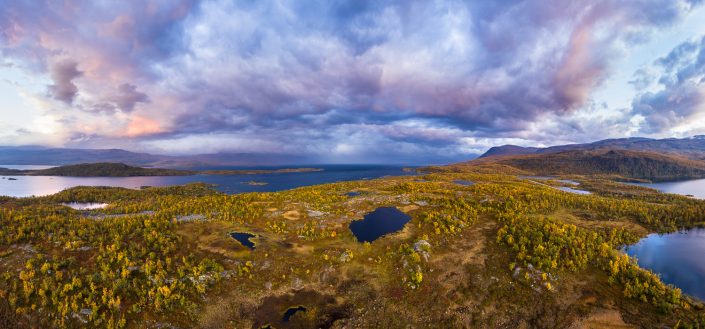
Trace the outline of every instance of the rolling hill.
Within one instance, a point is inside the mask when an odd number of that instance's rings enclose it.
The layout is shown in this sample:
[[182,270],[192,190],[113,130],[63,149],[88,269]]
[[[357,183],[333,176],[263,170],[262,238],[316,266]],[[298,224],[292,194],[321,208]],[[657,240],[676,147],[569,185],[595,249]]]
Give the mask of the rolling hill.
[[619,150],[625,150],[657,153],[674,155],[695,160],[705,160],[705,136],[701,135],[688,138],[679,139],[675,138],[662,139],[638,138],[607,139],[590,143],[561,145],[543,148],[528,147],[524,147],[513,145],[507,145],[492,147],[479,158],[484,158],[496,156],[554,153],[568,151],[585,150],[583,151],[608,149]]
[[608,175],[626,178],[656,181],[667,181],[700,178],[705,177],[705,162],[672,155],[649,152],[612,149],[599,149],[595,150],[571,150],[548,153],[542,153],[515,155],[491,156],[450,166],[453,170],[464,171],[490,166],[500,166],[514,168],[518,171],[535,175]]
[[0,168],[0,175],[15,176],[60,176],[83,177],[120,177],[143,176],[173,176],[192,175],[197,173],[196,171],[178,170],[174,169],[146,168],[131,166],[121,163],[87,163],[62,166],[52,168],[36,170],[23,170]]
[[0,146],[0,164],[15,165],[65,165],[85,163],[123,163],[134,166],[177,168],[210,167],[215,166],[267,166],[311,163],[311,159],[299,155],[279,154],[231,153],[219,153],[175,156],[133,152],[120,149],[86,149],[64,148],[50,148],[38,146]]

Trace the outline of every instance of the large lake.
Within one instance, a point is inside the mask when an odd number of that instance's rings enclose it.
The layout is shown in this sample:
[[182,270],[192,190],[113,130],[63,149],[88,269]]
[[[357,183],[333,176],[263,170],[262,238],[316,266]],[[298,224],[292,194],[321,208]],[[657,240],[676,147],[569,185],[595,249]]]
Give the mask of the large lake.
[[[314,172],[285,173],[246,175],[210,175],[176,176],[120,177],[70,177],[48,176],[13,176],[14,180],[10,180],[10,176],[0,176],[0,195],[18,197],[50,195],[71,187],[80,186],[109,186],[131,188],[135,189],[144,186],[164,186],[179,185],[196,182],[216,184],[216,189],[229,194],[245,192],[266,192],[290,189],[298,187],[342,181],[368,179],[390,176],[410,175],[411,173],[403,171],[403,167],[399,166],[365,165],[314,165],[309,167],[321,168],[325,170]],[[22,169],[31,169],[24,166],[16,166],[0,165],[0,167]],[[198,168],[201,169],[244,169],[240,167],[219,167],[217,168]],[[267,183],[265,185],[252,185],[247,182]],[[260,169],[278,169],[276,168],[256,168]]]
[[641,183],[637,185],[639,185],[656,189],[667,193],[671,193],[685,195],[691,195],[697,198],[705,199],[705,179],[698,179],[696,180],[692,180],[671,182],[651,183]]
[[657,234],[651,234],[637,243],[626,248],[627,254],[636,257],[640,266],[659,274],[665,283],[673,284],[687,294],[705,301],[705,262],[702,257],[705,253],[705,229],[698,228],[687,231],[661,235]]
[[[675,285],[685,293],[705,301],[705,262],[702,257],[705,253],[705,229],[696,228],[685,231],[668,234],[651,234],[634,245],[628,246],[625,250],[629,255],[637,258],[640,266],[651,270],[660,275],[664,282]],[[697,198],[705,199],[705,179],[683,181],[639,184],[665,192],[684,195],[691,195]]]

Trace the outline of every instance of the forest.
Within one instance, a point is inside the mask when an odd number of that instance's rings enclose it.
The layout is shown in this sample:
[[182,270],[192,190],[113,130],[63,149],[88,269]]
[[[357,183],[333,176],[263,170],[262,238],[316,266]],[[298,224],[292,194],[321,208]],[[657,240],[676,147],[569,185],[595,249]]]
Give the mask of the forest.
[[558,151],[547,153],[488,156],[483,158],[442,168],[442,170],[452,169],[463,172],[465,168],[473,171],[479,166],[502,165],[529,172],[538,175],[593,175],[608,176],[621,179],[634,179],[652,181],[668,181],[699,178],[705,177],[705,166],[702,161],[685,158],[674,154],[616,149],[597,149],[595,150],[576,150]]

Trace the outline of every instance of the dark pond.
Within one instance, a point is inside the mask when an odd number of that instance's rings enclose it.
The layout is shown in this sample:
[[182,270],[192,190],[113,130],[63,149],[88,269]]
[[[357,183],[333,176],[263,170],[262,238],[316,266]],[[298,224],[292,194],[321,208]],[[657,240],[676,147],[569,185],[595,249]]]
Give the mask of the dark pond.
[[381,207],[363,217],[364,219],[353,222],[348,226],[359,242],[371,242],[386,234],[401,230],[411,217],[394,207]]
[[346,195],[346,196],[351,197],[359,196],[361,194],[358,192],[348,192]]
[[257,236],[249,233],[237,232],[231,232],[230,236],[235,239],[243,245],[252,250],[255,248],[255,244],[250,239],[255,237]]
[[672,284],[679,288],[685,293],[705,301],[705,263],[702,258],[705,253],[705,228],[695,228],[690,230],[667,234],[651,234],[637,243],[625,248],[626,253],[631,256],[636,257],[640,266],[659,274],[665,283]]
[[457,184],[461,185],[470,186],[474,185],[474,182],[469,181],[465,180],[455,180],[454,183]]
[[291,307],[287,309],[283,316],[283,319],[281,319],[285,322],[288,322],[292,316],[298,312],[306,312],[306,308],[302,306],[298,306],[296,307]]
[[[397,166],[371,165],[308,165],[302,167],[312,167],[324,169],[323,171],[246,175],[209,175],[175,176],[123,177],[69,177],[47,176],[23,176],[14,181],[0,179],[0,195],[16,197],[40,196],[53,194],[65,189],[77,186],[111,186],[138,189],[142,186],[170,186],[198,182],[216,185],[216,189],[222,192],[230,194],[246,192],[268,192],[284,190],[300,187],[342,181],[357,180],[365,178],[376,178],[387,176],[413,175],[413,173],[403,171],[403,167]],[[213,169],[221,170],[230,169],[279,169],[280,167],[205,167],[200,170]],[[8,165],[0,165],[0,167],[13,167]],[[284,166],[289,169],[297,166]]]

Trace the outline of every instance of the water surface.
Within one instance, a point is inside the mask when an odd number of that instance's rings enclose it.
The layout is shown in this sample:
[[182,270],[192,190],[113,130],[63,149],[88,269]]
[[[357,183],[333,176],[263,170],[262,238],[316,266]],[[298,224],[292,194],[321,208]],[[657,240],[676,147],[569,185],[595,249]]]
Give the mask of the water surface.
[[583,195],[588,195],[592,194],[592,193],[588,191],[580,190],[568,187],[567,187],[561,186],[563,187],[555,187],[560,190],[571,193]]
[[660,275],[663,282],[674,285],[679,288],[685,293],[705,301],[705,262],[702,258],[705,254],[705,228],[695,228],[686,231],[667,234],[651,234],[637,243],[625,248],[626,253],[631,256],[636,257],[640,266],[651,270]]
[[43,165],[1,165],[0,163],[0,168],[14,169],[19,170],[39,170],[53,168],[57,166]]
[[287,309],[283,316],[283,319],[281,319],[285,322],[288,322],[292,316],[298,312],[306,312],[307,309],[305,307],[301,306],[296,306],[298,307],[291,307]]
[[683,195],[691,195],[697,198],[705,199],[705,179],[695,179],[697,180],[692,180],[672,182],[648,183],[637,183],[637,185],[653,188],[666,193],[671,193]]
[[[110,186],[137,189],[143,186],[169,186],[200,182],[216,185],[216,189],[222,192],[230,194],[246,192],[268,192],[284,190],[305,186],[367,178],[376,178],[387,176],[413,175],[414,173],[404,172],[401,166],[362,165],[326,165],[324,166],[305,166],[325,169],[323,171],[245,175],[210,175],[176,176],[120,177],[71,177],[49,176],[14,176],[17,180],[0,179],[0,195],[19,197],[50,195],[71,187],[80,186]],[[249,185],[251,181],[266,183],[266,185]],[[230,167],[230,169],[242,169],[242,167]],[[216,169],[229,169],[224,166]]]
[[401,230],[404,226],[411,218],[410,216],[394,207],[381,207],[363,217],[364,219],[352,222],[349,227],[359,242],[371,242],[386,234],[395,232]]
[[255,249],[255,244],[249,239],[256,237],[256,235],[248,233],[240,232],[234,232],[230,233],[231,237],[235,239],[239,242],[244,246],[252,250]]
[[75,202],[71,202],[69,203],[62,203],[62,205],[67,206],[73,209],[80,210],[86,210],[101,209],[106,207],[109,205],[106,203],[89,203]]

